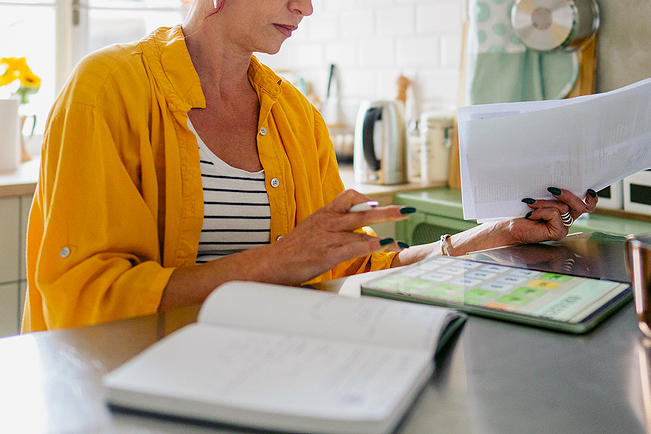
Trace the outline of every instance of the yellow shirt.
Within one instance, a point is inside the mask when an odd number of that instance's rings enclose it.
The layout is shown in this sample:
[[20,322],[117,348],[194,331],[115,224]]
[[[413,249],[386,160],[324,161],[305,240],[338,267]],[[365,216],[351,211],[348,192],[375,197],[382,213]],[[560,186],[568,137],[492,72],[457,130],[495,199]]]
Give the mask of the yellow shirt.
[[[198,148],[195,136],[186,125],[189,109],[206,107],[203,93],[185,44],[180,26],[159,29],[138,43],[113,46],[85,58],[75,70],[55,104],[49,118],[43,147],[40,177],[30,215],[27,246],[28,291],[22,332],[79,326],[156,312],[166,285],[175,267],[195,264],[203,218],[203,198]],[[322,117],[299,91],[252,57],[248,76],[260,100],[258,151],[265,175],[271,210],[271,242],[291,231],[297,223],[336,197],[343,189],[332,145]],[[390,267],[393,254],[380,253],[344,263],[314,280],[325,280],[359,272]]]

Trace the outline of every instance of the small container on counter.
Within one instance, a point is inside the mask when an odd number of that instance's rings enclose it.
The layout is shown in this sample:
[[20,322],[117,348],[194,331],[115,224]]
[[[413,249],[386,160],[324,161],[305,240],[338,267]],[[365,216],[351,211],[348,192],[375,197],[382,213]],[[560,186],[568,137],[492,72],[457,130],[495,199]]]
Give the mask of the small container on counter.
[[421,175],[421,140],[418,122],[417,120],[412,120],[407,127],[407,136],[408,160],[407,165],[408,177],[411,182],[420,181]]
[[420,136],[420,160],[421,164],[420,171],[420,175],[422,183],[443,182],[447,182],[448,177],[453,128],[454,123],[452,114],[445,111],[430,111],[422,114],[419,122]]
[[328,126],[328,128],[335,152],[338,163],[344,165],[349,165],[353,163],[354,145],[354,129],[346,126],[334,125],[336,126]]

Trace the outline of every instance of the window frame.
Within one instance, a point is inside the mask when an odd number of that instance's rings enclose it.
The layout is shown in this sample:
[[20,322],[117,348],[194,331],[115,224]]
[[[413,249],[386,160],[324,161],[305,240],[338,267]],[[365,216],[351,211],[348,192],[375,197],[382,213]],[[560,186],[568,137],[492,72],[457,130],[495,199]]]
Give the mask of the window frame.
[[30,1],[0,0],[0,6],[19,6],[48,7],[54,9],[55,23],[55,45],[54,87],[56,93],[60,92],[66,81],[72,72],[76,64],[86,53],[86,49],[89,36],[87,25],[83,25],[88,22],[88,14],[94,10],[120,10],[172,12],[181,11],[187,6],[187,2],[179,0],[178,7],[167,6],[163,7],[153,7],[146,4],[144,0],[129,6],[135,0],[127,1],[117,1],[115,6],[109,6],[106,0],[107,5],[95,6],[87,0],[53,0],[49,2],[36,0]]

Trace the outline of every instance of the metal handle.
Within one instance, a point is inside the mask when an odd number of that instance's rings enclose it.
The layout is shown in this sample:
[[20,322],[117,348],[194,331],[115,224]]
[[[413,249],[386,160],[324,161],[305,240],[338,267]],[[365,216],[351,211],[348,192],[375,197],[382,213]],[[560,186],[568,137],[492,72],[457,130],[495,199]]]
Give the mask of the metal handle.
[[381,165],[381,161],[376,158],[374,146],[374,131],[375,123],[382,118],[382,107],[373,107],[368,109],[365,115],[363,125],[363,139],[362,141],[365,160],[370,169],[374,171],[380,170]]
[[628,235],[625,239],[625,244],[624,248],[625,254],[625,266],[632,285],[633,281],[633,270],[631,264],[631,257],[632,253],[631,246],[631,242],[635,237],[632,235]]

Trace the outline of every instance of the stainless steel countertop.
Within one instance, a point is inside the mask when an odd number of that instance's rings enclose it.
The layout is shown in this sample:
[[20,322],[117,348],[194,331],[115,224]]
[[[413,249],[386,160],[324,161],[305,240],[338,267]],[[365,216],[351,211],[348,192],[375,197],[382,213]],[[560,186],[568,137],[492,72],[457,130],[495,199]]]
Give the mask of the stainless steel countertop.
[[[649,375],[651,353],[637,329],[634,309],[632,302],[587,335],[572,335],[471,316],[457,338],[438,360],[435,373],[396,431],[400,433],[631,433],[651,433],[651,379]],[[106,410],[100,385],[101,374],[111,370],[171,331],[196,320],[198,306],[174,311],[76,329],[38,333],[0,339],[0,386],[0,432],[38,432],[61,433],[91,432],[130,433],[192,433],[241,432],[237,429]],[[581,270],[622,277],[623,252],[621,238],[584,235],[551,246],[512,248],[479,254],[502,263],[531,262],[535,267],[554,270],[559,259],[572,255],[582,260]]]

